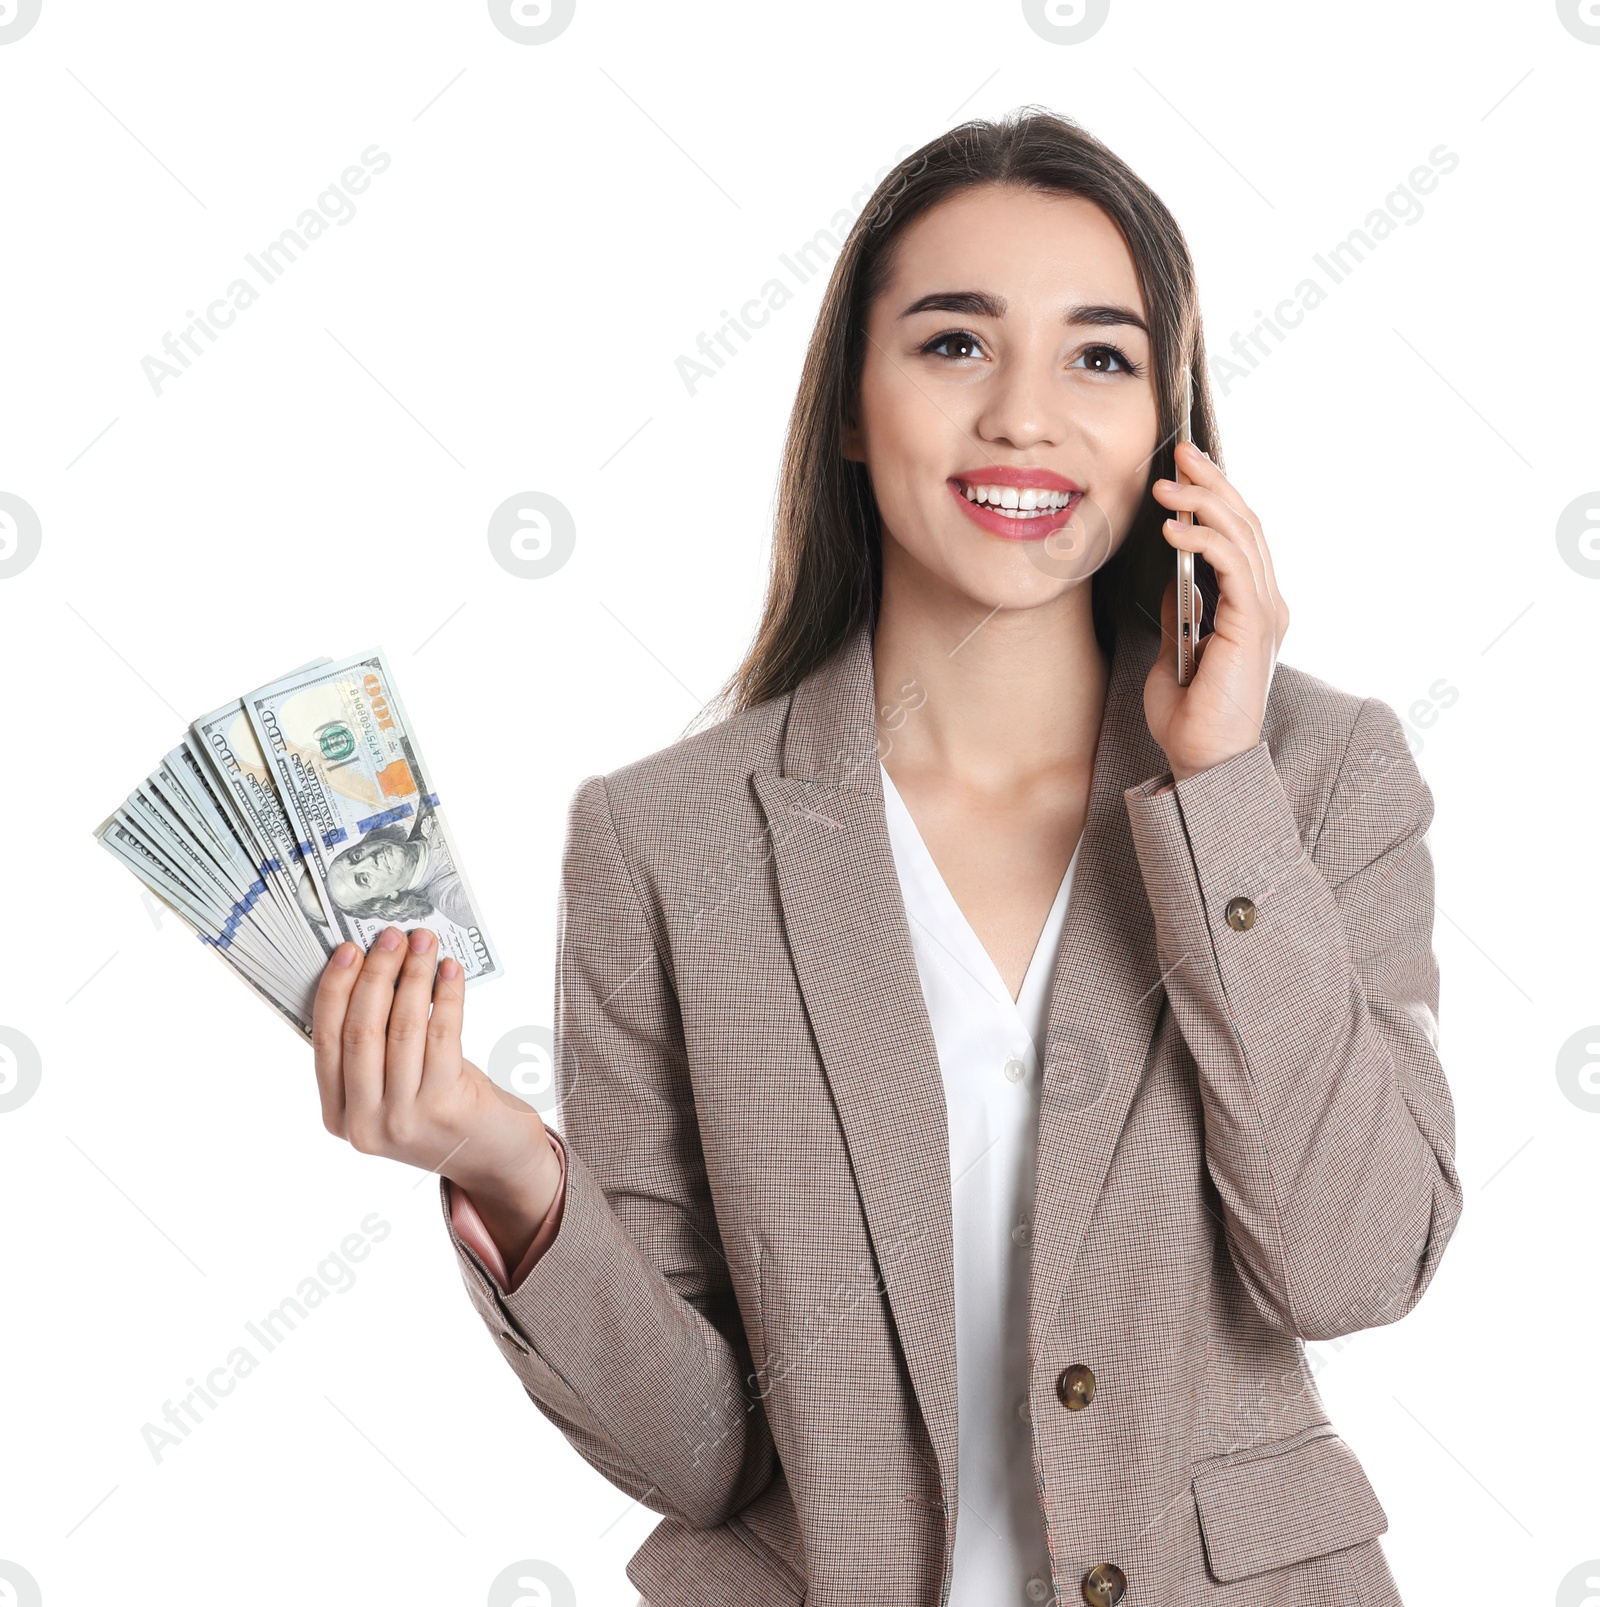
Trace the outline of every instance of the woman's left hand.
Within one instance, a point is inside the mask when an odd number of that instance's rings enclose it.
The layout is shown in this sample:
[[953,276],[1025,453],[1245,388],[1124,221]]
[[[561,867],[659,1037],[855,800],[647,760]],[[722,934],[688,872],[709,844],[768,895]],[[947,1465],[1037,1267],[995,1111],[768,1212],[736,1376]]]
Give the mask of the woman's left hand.
[[1145,687],[1145,712],[1150,731],[1167,756],[1175,782],[1252,748],[1258,743],[1277,652],[1289,623],[1289,611],[1277,588],[1261,522],[1217,466],[1192,443],[1177,444],[1177,466],[1193,483],[1157,480],[1151,492],[1165,508],[1192,512],[1196,523],[1184,526],[1169,518],[1162,529],[1171,546],[1197,552],[1211,564],[1218,577],[1220,597],[1214,621],[1201,621],[1195,674],[1186,688],[1177,683],[1177,625],[1176,576],[1167,583],[1162,606],[1163,648],[1151,670]]

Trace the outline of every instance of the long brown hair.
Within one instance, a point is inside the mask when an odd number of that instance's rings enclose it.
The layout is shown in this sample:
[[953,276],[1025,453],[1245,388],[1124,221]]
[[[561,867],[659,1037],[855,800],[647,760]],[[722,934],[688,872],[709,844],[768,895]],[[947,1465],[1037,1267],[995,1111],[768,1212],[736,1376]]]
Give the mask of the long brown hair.
[[[859,395],[868,310],[891,276],[894,247],[907,226],[936,205],[973,186],[997,184],[1082,197],[1096,203],[1122,230],[1137,272],[1149,323],[1161,435],[1148,478],[1174,477],[1175,420],[1185,361],[1193,371],[1193,439],[1222,466],[1209,388],[1193,264],[1177,223],[1159,198],[1119,157],[1068,117],[1027,106],[998,121],[967,121],[925,144],[889,171],[852,227],[832,271],[808,348],[784,448],[764,615],[745,659],[705,712],[736,713],[787,693],[839,648],[860,622],[876,619],[881,589],[881,526],[865,464],[844,457],[842,435]],[[1142,617],[1157,624],[1173,551],[1160,532],[1165,510],[1148,498],[1122,545],[1092,577],[1093,618],[1101,648],[1109,653],[1118,625]]]

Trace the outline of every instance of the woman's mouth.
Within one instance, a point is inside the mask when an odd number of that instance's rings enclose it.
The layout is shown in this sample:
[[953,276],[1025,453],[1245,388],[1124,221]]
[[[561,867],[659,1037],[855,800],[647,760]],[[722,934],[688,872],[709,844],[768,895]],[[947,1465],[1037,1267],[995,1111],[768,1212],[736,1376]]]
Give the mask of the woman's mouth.
[[1079,488],[1062,489],[1039,485],[1002,484],[980,479],[964,480],[953,477],[946,483],[969,516],[987,532],[1012,540],[1038,540],[1069,523],[1084,494]]

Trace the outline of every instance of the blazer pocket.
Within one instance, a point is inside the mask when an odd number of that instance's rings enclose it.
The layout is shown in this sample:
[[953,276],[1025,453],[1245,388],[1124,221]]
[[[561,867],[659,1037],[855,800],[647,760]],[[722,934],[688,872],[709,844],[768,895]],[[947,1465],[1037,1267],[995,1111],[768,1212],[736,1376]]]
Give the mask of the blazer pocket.
[[764,1403],[771,1389],[766,1338],[767,1322],[764,1278],[767,1272],[760,1235],[751,1235],[751,1261],[754,1277],[754,1297],[753,1302],[754,1326],[746,1325],[746,1337],[750,1347],[753,1372],[748,1381],[754,1394]]
[[1228,1583],[1355,1545],[1386,1532],[1389,1522],[1358,1459],[1342,1438],[1330,1430],[1291,1448],[1244,1460],[1202,1467],[1192,1481],[1210,1571],[1218,1582]]

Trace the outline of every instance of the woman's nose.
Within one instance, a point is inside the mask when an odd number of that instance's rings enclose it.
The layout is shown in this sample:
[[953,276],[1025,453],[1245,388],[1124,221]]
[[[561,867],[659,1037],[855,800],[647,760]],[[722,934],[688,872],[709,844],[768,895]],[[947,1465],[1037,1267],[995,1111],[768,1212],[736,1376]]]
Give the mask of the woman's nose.
[[1000,368],[987,385],[977,421],[978,432],[985,441],[1020,448],[1055,445],[1065,437],[1065,400],[1050,374],[1037,366],[1015,363]]

